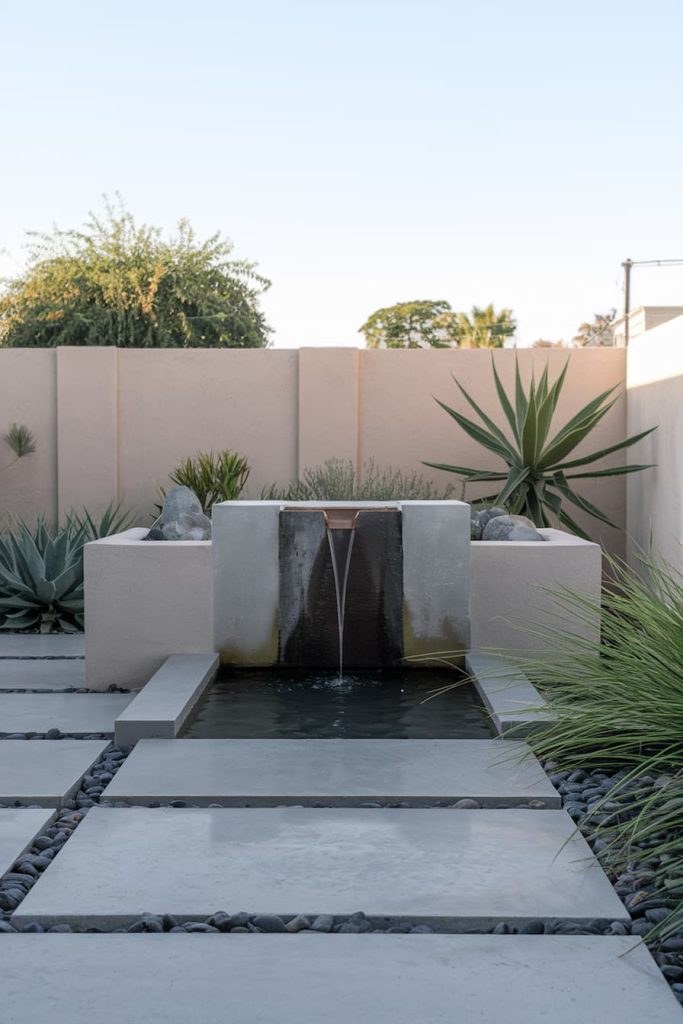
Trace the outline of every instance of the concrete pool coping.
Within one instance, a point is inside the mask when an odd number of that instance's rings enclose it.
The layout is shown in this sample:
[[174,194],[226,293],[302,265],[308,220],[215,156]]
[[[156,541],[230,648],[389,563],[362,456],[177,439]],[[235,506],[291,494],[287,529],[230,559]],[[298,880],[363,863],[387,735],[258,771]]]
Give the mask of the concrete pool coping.
[[[118,717],[115,726],[115,740],[117,744],[128,745],[147,738],[173,739],[179,736],[192,712],[215,678],[219,665],[218,655],[212,652],[204,654],[175,654],[170,656]],[[489,714],[495,736],[518,739],[527,737],[553,718],[544,699],[520,669],[512,663],[500,657],[470,652],[466,657],[466,669],[479,696]]]
[[131,745],[143,738],[173,739],[179,734],[195,706],[212,683],[218,671],[219,659],[217,654],[172,654],[116,720],[115,727],[115,742],[119,745]]

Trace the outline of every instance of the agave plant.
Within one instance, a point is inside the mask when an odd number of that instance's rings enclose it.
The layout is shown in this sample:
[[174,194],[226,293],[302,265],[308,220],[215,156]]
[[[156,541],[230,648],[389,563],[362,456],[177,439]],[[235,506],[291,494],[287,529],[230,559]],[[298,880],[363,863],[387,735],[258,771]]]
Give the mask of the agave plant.
[[86,509],[82,516],[71,513],[61,528],[52,528],[41,518],[33,530],[23,521],[0,536],[0,630],[79,631],[84,627],[83,549],[86,542],[121,531],[129,524],[129,516],[111,504],[97,520]]
[[82,548],[86,538],[83,531],[75,527],[72,519],[58,531],[51,531],[44,520],[40,520],[33,531],[23,522],[0,537],[0,613],[2,617],[1,630],[38,629],[42,632],[49,632],[56,628],[70,632],[83,628],[83,609],[84,605]]
[[[200,500],[204,513],[210,517],[212,506],[218,502],[238,499],[244,490],[250,473],[248,458],[226,449],[215,454],[211,451],[198,454],[183,460],[169,475],[174,484],[188,486]],[[166,492],[162,487],[159,491],[164,498]]]
[[538,527],[550,526],[549,514],[555,515],[561,524],[580,536],[588,537],[565,508],[565,500],[607,525],[616,526],[606,514],[574,490],[573,481],[627,474],[650,468],[647,464],[629,465],[598,469],[584,469],[604,457],[632,446],[656,429],[651,428],[608,447],[577,458],[568,458],[609,411],[617,400],[617,385],[603,392],[589,402],[556,432],[552,433],[553,422],[569,364],[568,360],[554,383],[550,386],[547,365],[537,383],[533,375],[527,392],[523,386],[518,363],[515,370],[515,392],[512,398],[506,393],[492,359],[493,375],[498,398],[509,427],[509,433],[504,432],[480,407],[455,378],[455,383],[484,426],[479,424],[437,399],[438,403],[469,436],[506,463],[507,469],[490,471],[469,467],[429,462],[425,465],[464,477],[465,485],[486,482],[500,485],[496,492],[478,500],[506,507],[510,513],[527,515]]

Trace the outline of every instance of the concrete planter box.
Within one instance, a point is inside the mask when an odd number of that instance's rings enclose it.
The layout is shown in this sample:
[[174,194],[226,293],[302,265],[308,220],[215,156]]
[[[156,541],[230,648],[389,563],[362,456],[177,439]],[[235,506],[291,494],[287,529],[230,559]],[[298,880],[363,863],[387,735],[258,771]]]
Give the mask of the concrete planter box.
[[[102,690],[113,684],[134,689],[144,685],[171,654],[206,654],[215,650],[213,611],[213,563],[211,542],[142,542],[145,529],[135,529],[86,545],[85,555],[86,619],[86,686]],[[546,543],[512,542],[472,542],[470,553],[471,650],[522,651],[537,647],[539,641],[524,630],[524,625],[549,623],[593,638],[598,636],[599,624],[573,622],[566,611],[560,611],[540,588],[570,588],[597,600],[601,584],[601,547],[560,531],[545,529]]]
[[205,654],[213,650],[213,590],[212,545],[210,541],[145,542],[146,529],[137,528],[87,544],[85,549],[86,637],[86,686],[104,691],[112,684],[128,688],[138,688],[144,685],[171,654]]
[[579,592],[592,600],[600,599],[602,571],[602,551],[600,546],[559,530],[543,529],[541,533],[547,538],[545,542],[514,542],[480,541],[471,543],[470,560],[471,642],[473,651],[527,651],[544,647],[538,637],[529,632],[529,628],[546,625],[567,630],[591,639],[597,639],[600,625],[598,616],[594,622],[580,622],[565,609],[559,607],[544,590],[556,591],[563,588]]

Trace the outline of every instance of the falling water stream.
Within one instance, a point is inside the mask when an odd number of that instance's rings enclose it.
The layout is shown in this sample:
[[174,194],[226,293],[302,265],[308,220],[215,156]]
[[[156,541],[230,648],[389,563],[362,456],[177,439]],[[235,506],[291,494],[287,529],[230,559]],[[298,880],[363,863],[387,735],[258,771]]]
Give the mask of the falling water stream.
[[344,625],[345,621],[346,595],[350,564],[356,530],[348,527],[338,528],[327,526],[326,530],[330,550],[335,586],[337,613],[339,660],[339,678],[343,678]]

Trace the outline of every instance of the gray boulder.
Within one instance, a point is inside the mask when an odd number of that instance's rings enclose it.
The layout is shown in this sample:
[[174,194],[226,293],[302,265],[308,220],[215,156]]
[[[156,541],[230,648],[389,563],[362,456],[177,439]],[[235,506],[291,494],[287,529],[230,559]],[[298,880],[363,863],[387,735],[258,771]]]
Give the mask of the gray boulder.
[[493,506],[495,507],[486,508],[478,510],[471,509],[471,540],[477,541],[482,539],[482,533],[486,525],[492,518],[507,515],[505,509]]
[[494,518],[508,516],[505,508],[493,506],[488,508],[482,509],[479,513],[479,519],[483,530],[490,520]]
[[536,528],[531,520],[524,516],[510,515],[496,516],[488,521],[482,532],[482,540],[487,541],[545,541],[544,537]]
[[192,490],[185,486],[177,486],[170,491],[165,499],[162,512],[144,539],[151,541],[172,541],[185,540],[202,541],[211,539],[211,520],[203,513],[201,503]]

